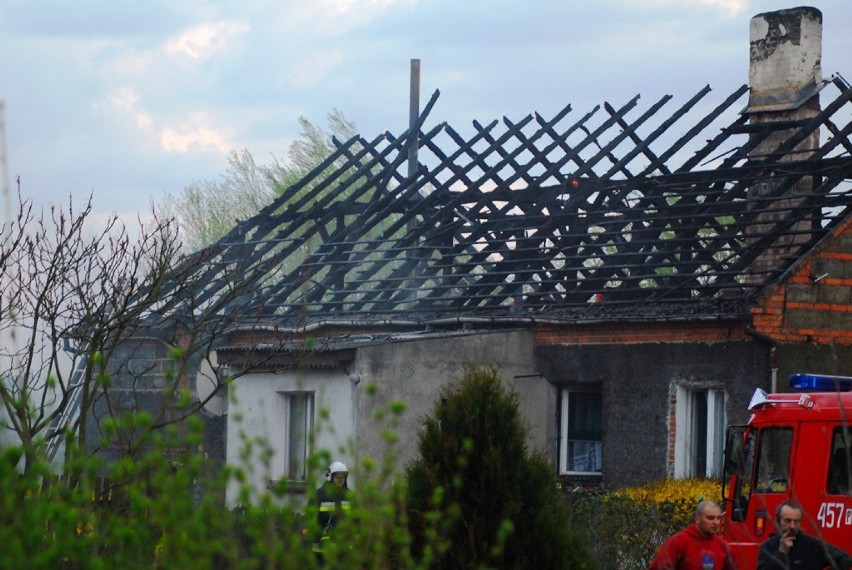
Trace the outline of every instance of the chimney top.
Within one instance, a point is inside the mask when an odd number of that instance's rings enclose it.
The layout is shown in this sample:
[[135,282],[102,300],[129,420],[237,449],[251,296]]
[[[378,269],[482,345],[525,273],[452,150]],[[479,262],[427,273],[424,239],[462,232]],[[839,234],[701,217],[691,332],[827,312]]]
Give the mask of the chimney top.
[[822,12],[814,7],[798,7],[790,9],[761,13],[752,18],[750,24],[750,55],[749,80],[750,92],[747,113],[797,109],[818,92],[822,84],[821,57],[822,45]]

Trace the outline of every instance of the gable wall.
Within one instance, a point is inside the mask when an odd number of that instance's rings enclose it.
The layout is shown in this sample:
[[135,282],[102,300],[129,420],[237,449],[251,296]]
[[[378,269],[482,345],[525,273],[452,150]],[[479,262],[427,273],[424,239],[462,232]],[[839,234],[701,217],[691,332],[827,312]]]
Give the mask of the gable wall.
[[[358,455],[379,461],[389,451],[381,432],[388,427],[388,419],[377,419],[376,415],[394,402],[402,402],[407,406],[394,429],[400,438],[392,450],[398,467],[403,467],[418,456],[418,434],[423,416],[430,414],[443,389],[462,378],[465,364],[496,365],[504,385],[518,392],[520,412],[529,426],[529,448],[552,454],[555,438],[555,389],[538,373],[533,352],[533,334],[525,330],[493,332],[479,332],[466,335],[414,340],[359,348],[352,368],[362,377],[358,387],[357,419]],[[366,388],[374,384],[374,390]]]
[[772,287],[759,306],[752,311],[755,329],[781,343],[803,343],[852,345],[852,218],[837,230],[833,238],[800,265],[787,281]]

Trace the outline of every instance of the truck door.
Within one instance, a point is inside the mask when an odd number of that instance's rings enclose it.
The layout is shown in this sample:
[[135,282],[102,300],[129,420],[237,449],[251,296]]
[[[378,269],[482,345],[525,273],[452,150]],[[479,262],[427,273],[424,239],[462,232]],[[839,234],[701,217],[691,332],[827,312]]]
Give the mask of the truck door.
[[732,465],[737,470],[725,491],[727,519],[726,524],[726,536],[741,568],[753,568],[756,562],[759,546],[774,530],[774,510],[779,503],[791,496],[790,476],[794,458],[793,448],[797,426],[790,424],[760,428],[753,426],[746,428],[741,449],[734,454]]
[[810,518],[814,518],[814,533],[848,552],[852,552],[852,440],[849,426],[838,423],[830,429],[830,443],[823,462],[825,469],[820,471],[822,476],[816,487],[822,491],[816,499]]

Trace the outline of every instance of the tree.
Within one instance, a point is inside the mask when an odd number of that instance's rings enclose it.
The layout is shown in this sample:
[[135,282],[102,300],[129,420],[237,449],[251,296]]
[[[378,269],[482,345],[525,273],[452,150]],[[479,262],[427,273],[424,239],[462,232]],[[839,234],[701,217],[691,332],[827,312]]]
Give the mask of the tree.
[[228,168],[219,180],[196,182],[185,187],[180,195],[167,194],[157,207],[158,215],[177,219],[176,228],[180,233],[183,250],[196,251],[217,241],[236,225],[238,221],[251,217],[276,197],[275,184],[269,167],[256,164],[249,150],[233,151],[228,158]]
[[279,187],[279,192],[305,177],[325,159],[336,150],[335,139],[342,141],[348,140],[357,134],[357,126],[352,122],[346,119],[339,110],[335,109],[327,115],[328,125],[328,130],[324,130],[315,126],[304,117],[300,117],[298,121],[302,130],[300,138],[291,143],[288,154],[289,163],[283,163],[275,157],[268,171]]
[[516,393],[506,391],[501,385],[497,368],[467,365],[461,383],[444,390],[431,415],[425,418],[419,437],[420,456],[407,469],[409,519],[415,550],[422,559],[431,559],[435,568],[593,568],[591,556],[569,526],[566,506],[555,486],[552,470],[546,458],[527,449],[527,429],[521,420]]
[[[175,218],[185,248],[190,251],[196,251],[217,241],[235,226],[238,221],[251,217],[287,188],[307,175],[335,151],[334,139],[347,141],[357,133],[355,124],[347,120],[340,111],[334,110],[328,117],[328,130],[319,129],[304,117],[298,119],[302,131],[299,138],[290,144],[287,162],[273,155],[271,164],[259,165],[247,149],[231,153],[228,160],[228,169],[218,180],[195,182],[185,187],[179,195],[167,194],[157,208],[161,216]],[[307,192],[323,179],[319,176],[311,186],[306,186],[302,192]]]
[[[48,213],[35,211],[31,202],[20,201],[16,220],[3,226],[0,236],[0,332],[5,340],[0,346],[0,429],[13,433],[24,454],[24,469],[34,464],[36,458],[51,454],[69,433],[80,446],[108,435],[107,446],[131,454],[139,450],[150,431],[177,424],[192,415],[231,379],[212,369],[208,395],[201,399],[189,392],[187,380],[200,355],[206,356],[236,311],[233,306],[243,292],[240,286],[219,290],[215,296],[203,296],[205,258],[182,256],[170,221],[156,218],[150,225],[140,227],[138,239],[114,216],[98,232],[91,227],[91,198],[82,209],[51,207]],[[123,412],[148,414],[143,428],[118,429]],[[153,360],[145,350],[152,338],[163,355]],[[89,429],[98,429],[97,437],[86,437]]]

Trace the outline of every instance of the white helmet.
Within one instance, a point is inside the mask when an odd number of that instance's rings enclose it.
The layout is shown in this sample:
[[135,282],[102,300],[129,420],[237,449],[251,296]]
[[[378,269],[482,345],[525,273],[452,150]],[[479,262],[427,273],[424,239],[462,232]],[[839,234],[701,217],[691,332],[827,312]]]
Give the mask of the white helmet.
[[348,473],[348,469],[346,465],[339,461],[335,461],[330,465],[326,474],[327,479],[331,480],[330,479],[333,474],[341,472]]

